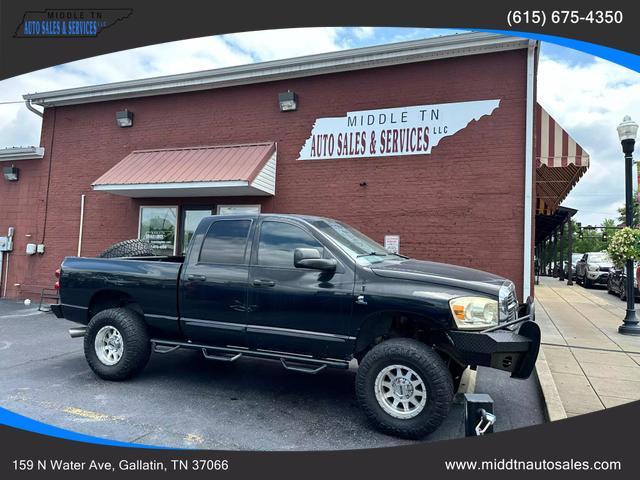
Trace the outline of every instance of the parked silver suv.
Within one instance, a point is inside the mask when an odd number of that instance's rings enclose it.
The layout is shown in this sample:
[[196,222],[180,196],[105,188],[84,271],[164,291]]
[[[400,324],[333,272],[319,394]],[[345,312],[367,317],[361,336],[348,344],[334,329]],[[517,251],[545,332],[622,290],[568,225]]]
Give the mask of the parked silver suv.
[[608,281],[610,271],[614,264],[606,252],[586,252],[576,264],[576,276],[577,282],[587,288],[589,288],[596,284],[606,285]]

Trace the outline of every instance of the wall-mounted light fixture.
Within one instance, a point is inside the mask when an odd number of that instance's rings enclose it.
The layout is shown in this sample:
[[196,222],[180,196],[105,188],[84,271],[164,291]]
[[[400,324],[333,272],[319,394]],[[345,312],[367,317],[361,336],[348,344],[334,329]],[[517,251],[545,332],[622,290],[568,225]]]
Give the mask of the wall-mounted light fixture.
[[6,180],[9,181],[18,181],[19,177],[19,170],[16,166],[12,166],[10,167],[3,167],[3,174]]
[[287,92],[279,93],[278,97],[279,99],[280,110],[284,112],[287,111],[293,111],[297,110],[297,106],[298,98],[296,93],[289,90]]
[[122,128],[131,127],[133,124],[133,112],[126,110],[116,112],[116,121],[118,126]]

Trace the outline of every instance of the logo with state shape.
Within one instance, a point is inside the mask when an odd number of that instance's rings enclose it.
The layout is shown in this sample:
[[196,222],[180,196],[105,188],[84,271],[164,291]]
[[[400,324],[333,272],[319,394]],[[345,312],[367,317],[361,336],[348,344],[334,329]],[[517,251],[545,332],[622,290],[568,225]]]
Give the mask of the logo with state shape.
[[14,34],[14,38],[76,38],[96,37],[104,30],[129,17],[133,14],[133,9],[129,8],[114,9],[106,8],[104,9],[47,9],[39,11],[26,11]]

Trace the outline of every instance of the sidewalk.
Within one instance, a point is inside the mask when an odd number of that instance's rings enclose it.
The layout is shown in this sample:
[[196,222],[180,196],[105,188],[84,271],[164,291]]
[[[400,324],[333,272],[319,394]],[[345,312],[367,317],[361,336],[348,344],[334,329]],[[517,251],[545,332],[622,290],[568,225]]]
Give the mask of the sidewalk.
[[625,304],[616,297],[607,294],[606,290],[590,290],[575,284],[570,287],[554,278],[540,277],[540,285],[536,286],[536,316],[542,331],[542,350],[567,417],[612,407],[640,399],[640,338],[618,334],[617,329],[625,315]]

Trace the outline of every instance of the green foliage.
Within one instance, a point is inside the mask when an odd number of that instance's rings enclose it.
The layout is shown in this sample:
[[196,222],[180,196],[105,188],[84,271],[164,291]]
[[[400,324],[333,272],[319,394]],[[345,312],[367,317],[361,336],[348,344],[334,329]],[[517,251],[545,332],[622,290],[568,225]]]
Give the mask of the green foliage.
[[[575,222],[571,220],[573,231],[573,253],[598,252],[607,250],[608,246],[612,240],[615,233],[619,231],[616,220],[612,219],[604,219],[601,226],[607,229],[609,239],[608,243],[602,240],[602,229],[589,229],[583,228],[582,233],[582,239],[579,238],[579,230]],[[563,253],[563,263],[567,261],[568,255],[568,226],[565,226],[562,237],[557,246],[556,261],[560,262],[560,254]],[[547,264],[553,261],[553,248],[551,243],[544,249],[540,250],[540,261]]]
[[[575,223],[572,220],[574,233],[573,252],[575,253],[596,252],[605,250],[607,247],[607,242],[602,241],[602,230],[584,229],[582,230],[583,236],[582,240],[578,236],[578,229]],[[606,228],[610,239],[617,230],[617,222],[613,219],[604,219],[601,226]],[[566,228],[564,237],[568,237]],[[566,242],[562,243],[566,249],[567,247]]]
[[627,260],[640,260],[640,230],[626,227],[615,233],[610,242],[608,248],[608,252],[614,264],[619,267],[622,267]]
[[[640,225],[640,204],[638,201],[638,193],[634,192],[633,200],[634,224],[636,227]],[[619,218],[618,216],[618,221],[622,224],[626,225],[626,206],[618,208]]]

